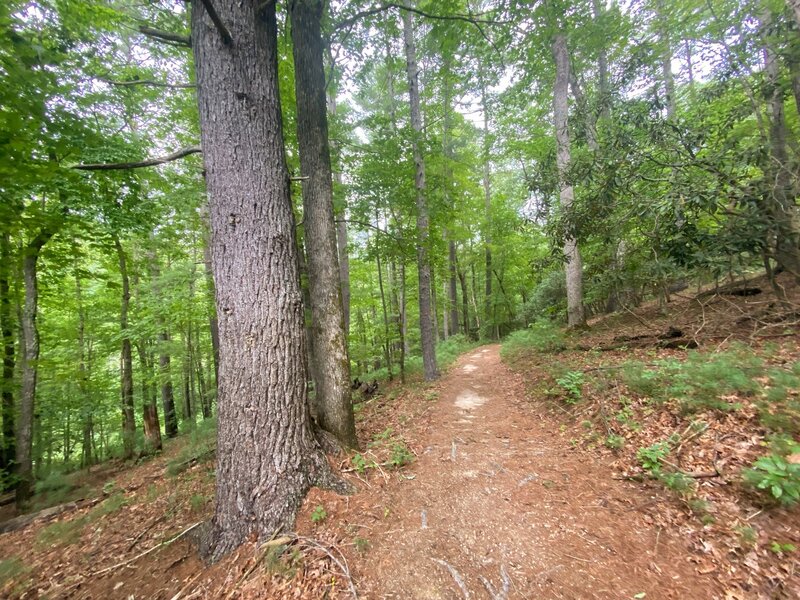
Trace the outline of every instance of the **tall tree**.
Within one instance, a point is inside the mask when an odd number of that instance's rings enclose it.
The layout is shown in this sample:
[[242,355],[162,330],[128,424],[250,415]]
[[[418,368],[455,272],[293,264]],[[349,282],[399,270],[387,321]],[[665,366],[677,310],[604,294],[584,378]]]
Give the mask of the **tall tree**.
[[220,339],[220,372],[218,412],[216,510],[204,550],[215,560],[255,533],[264,538],[280,528],[290,528],[301,501],[311,484],[330,481],[330,468],[312,433],[307,405],[303,312],[278,89],[278,51],[275,3],[256,0],[226,0],[213,3],[217,13],[213,21],[203,0],[192,2],[192,38],[198,85],[198,102],[208,190],[213,265]]
[[409,11],[402,11],[404,45],[406,57],[406,68],[408,80],[411,122],[413,132],[412,147],[415,169],[417,240],[418,294],[419,314],[424,376],[426,380],[435,380],[438,376],[435,351],[435,333],[431,307],[432,299],[431,266],[429,256],[429,214],[426,193],[425,170],[424,156],[421,149],[423,132],[419,88],[419,73],[417,63],[412,17]]
[[[566,35],[562,32],[557,32],[553,38],[552,49],[556,67],[556,76],[554,88],[554,120],[557,151],[557,162],[561,207],[569,224],[574,198],[573,186],[567,181],[571,158],[569,125],[568,114],[568,96],[570,76],[570,66]],[[582,284],[582,262],[577,240],[568,223],[564,238],[564,253],[566,257],[566,279],[568,314],[568,323],[571,328],[585,325]]]
[[313,370],[318,421],[321,427],[334,434],[341,443],[348,447],[357,447],[354,415],[350,393],[350,371],[341,295],[336,229],[334,221],[332,175],[329,143],[321,21],[324,5],[323,0],[293,0],[290,4],[297,107],[297,131],[301,169],[304,178],[302,184],[304,241],[306,246],[310,305],[312,321],[310,330],[313,340],[311,359],[316,364]]

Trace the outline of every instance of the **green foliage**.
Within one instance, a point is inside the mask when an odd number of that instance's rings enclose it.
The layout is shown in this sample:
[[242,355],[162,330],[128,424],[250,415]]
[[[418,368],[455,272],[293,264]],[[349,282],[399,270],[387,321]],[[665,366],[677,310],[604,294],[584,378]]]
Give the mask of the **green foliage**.
[[79,518],[65,520],[53,523],[42,529],[37,533],[35,540],[38,547],[45,548],[55,546],[68,546],[78,542],[87,523],[88,519],[84,516]]
[[643,468],[653,476],[658,476],[661,472],[662,466],[662,462],[670,453],[670,448],[667,442],[662,441],[654,444],[648,447],[640,448],[637,452],[637,458]]
[[609,448],[615,450],[622,448],[624,444],[624,437],[617,434],[611,433],[606,438],[604,444]]
[[397,442],[392,445],[391,454],[389,462],[394,468],[399,468],[413,462],[414,456],[404,442]]
[[556,383],[563,389],[566,394],[566,401],[570,404],[574,404],[580,401],[582,397],[582,392],[585,381],[585,377],[583,371],[569,371],[560,378],[556,379]]
[[369,550],[370,544],[369,540],[365,538],[359,537],[358,536],[354,538],[354,546],[357,551],[361,554],[365,554]]
[[[768,493],[776,500],[782,504],[789,506],[797,504],[800,500],[800,464],[789,462],[786,456],[774,453],[757,459],[752,467],[744,472],[744,478],[746,482],[757,489]],[[796,445],[793,450],[800,454],[800,445]]]
[[505,338],[501,350],[501,355],[504,360],[515,360],[527,352],[556,353],[560,352],[566,348],[566,342],[563,330],[551,321],[543,320],[532,324],[526,329],[514,331]]
[[9,591],[15,596],[22,593],[29,583],[31,569],[19,557],[11,557],[6,559],[0,559],[0,591]]
[[212,458],[216,449],[216,417],[200,421],[189,433],[181,450],[175,458],[168,462],[166,472],[167,476],[175,476],[197,463]]
[[310,518],[313,523],[318,524],[324,522],[328,515],[323,505],[317,505],[312,512]]
[[363,473],[368,466],[368,463],[362,454],[358,453],[351,458],[351,463],[354,469],[359,473]]
[[770,551],[776,554],[783,555],[781,554],[796,552],[797,548],[794,544],[790,543],[781,543],[776,541],[772,541],[769,547]]

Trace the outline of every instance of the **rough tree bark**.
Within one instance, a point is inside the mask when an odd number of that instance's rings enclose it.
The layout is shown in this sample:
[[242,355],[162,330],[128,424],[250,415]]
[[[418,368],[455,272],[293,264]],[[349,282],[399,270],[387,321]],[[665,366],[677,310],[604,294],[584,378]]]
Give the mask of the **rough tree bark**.
[[[554,118],[557,149],[557,166],[559,174],[560,197],[562,209],[565,214],[569,214],[574,200],[574,189],[566,180],[571,158],[568,116],[568,94],[570,78],[570,67],[566,36],[562,33],[557,33],[553,41],[553,53],[556,65],[556,79],[554,89]],[[582,263],[577,241],[569,231],[565,234],[564,251],[567,261],[566,268],[566,278],[568,313],[568,324],[571,328],[585,325],[585,316],[583,304],[582,281]]]
[[197,74],[199,114],[209,200],[212,254],[220,338],[220,372],[218,410],[216,506],[212,524],[202,549],[214,560],[241,544],[252,532],[265,539],[277,530],[290,528],[304,495],[314,483],[333,483],[329,466],[311,430],[307,401],[303,316],[295,236],[281,122],[277,62],[277,25],[274,3],[257,0],[221,0],[214,3],[222,21],[229,26],[233,42],[226,45],[199,0],[192,1],[192,39]]
[[769,109],[770,162],[767,168],[769,179],[773,184],[765,200],[774,236],[774,255],[779,264],[794,276],[800,284],[800,214],[795,199],[792,182],[793,176],[787,150],[788,132],[784,112],[785,92],[780,79],[779,56],[772,46],[766,32],[772,17],[766,7],[763,12],[761,26],[764,38],[764,53],[766,80],[765,88]]
[[130,286],[125,252],[118,237],[114,235],[114,243],[118,258],[122,287],[121,293],[120,316],[121,354],[121,397],[122,419],[123,458],[128,459],[134,455],[135,438],[134,395],[132,363],[132,348],[128,325],[128,313],[130,298]]
[[2,460],[0,468],[5,469],[12,469],[16,459],[15,442],[14,372],[15,368],[14,328],[11,306],[10,271],[11,259],[11,249],[10,236],[8,232],[3,232],[0,236],[0,334],[3,356],[2,381],[0,385],[0,409],[2,413]]
[[409,11],[402,11],[403,31],[409,89],[411,121],[414,137],[412,141],[412,147],[416,173],[415,179],[417,214],[417,257],[419,282],[418,291],[419,312],[424,378],[429,381],[438,378],[435,350],[435,335],[431,309],[431,270],[428,253],[429,218],[425,187],[425,166],[420,144],[423,131],[420,104],[418,74],[412,17]]
[[323,0],[293,0],[290,5],[295,73],[295,87],[297,106],[297,131],[301,169],[304,179],[302,183],[304,240],[306,245],[310,306],[312,318],[310,329],[313,340],[311,358],[316,365],[313,370],[319,425],[348,447],[357,447],[357,441],[350,386],[350,368],[341,297],[339,264],[333,206],[332,174],[329,145],[321,21],[324,4]]
[[33,441],[35,398],[38,375],[39,341],[39,334],[36,321],[38,314],[38,278],[37,267],[42,248],[50,240],[57,230],[57,226],[42,228],[34,238],[23,248],[22,265],[25,295],[21,318],[22,338],[22,384],[19,419],[16,440],[18,485],[16,491],[16,504],[22,508],[31,496],[33,480]]

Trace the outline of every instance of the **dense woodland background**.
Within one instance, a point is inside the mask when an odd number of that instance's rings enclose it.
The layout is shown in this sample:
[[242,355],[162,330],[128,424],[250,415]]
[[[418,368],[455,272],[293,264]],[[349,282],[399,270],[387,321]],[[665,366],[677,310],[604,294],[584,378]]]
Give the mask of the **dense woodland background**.
[[[425,246],[431,265],[431,312],[436,341],[450,353],[469,340],[496,340],[519,328],[551,320],[581,327],[591,316],[630,309],[653,297],[666,304],[674,292],[764,269],[800,277],[800,218],[797,208],[800,99],[800,15],[782,1],[691,0],[499,2],[445,1],[410,6],[332,2],[322,20],[341,286],[352,376],[369,383],[422,370],[417,268],[418,212],[414,153],[425,161],[430,229]],[[205,193],[187,5],[178,1],[127,3],[86,0],[12,1],[0,6],[0,323],[3,341],[1,486],[12,489],[26,460],[37,481],[117,456],[128,458],[160,448],[162,436],[171,437],[215,416],[217,347]],[[279,76],[287,158],[291,172],[298,241],[305,248],[291,31],[286,6],[278,5]],[[412,124],[402,19],[412,20],[420,84],[421,131]],[[178,152],[183,157],[149,168],[137,162]],[[16,449],[27,444],[32,434],[32,455],[21,460]]]

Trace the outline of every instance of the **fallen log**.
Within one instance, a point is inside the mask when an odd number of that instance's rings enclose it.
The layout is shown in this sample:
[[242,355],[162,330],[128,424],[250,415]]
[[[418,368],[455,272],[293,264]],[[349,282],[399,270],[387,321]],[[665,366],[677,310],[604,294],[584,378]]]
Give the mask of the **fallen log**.
[[43,509],[37,512],[18,516],[0,524],[0,534],[12,532],[22,529],[33,522],[39,520],[48,521],[64,513],[83,508],[94,506],[100,502],[103,498],[92,498],[90,499],[82,499]]

